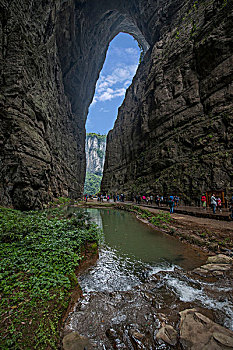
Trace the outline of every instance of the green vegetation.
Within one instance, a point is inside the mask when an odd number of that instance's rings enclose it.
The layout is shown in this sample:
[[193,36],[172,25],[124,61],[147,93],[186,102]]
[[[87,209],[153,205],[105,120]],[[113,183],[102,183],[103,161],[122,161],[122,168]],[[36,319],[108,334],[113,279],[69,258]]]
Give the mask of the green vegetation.
[[95,133],[88,133],[86,134],[87,138],[90,137],[97,137],[98,139],[98,141],[106,141],[106,137],[108,136],[104,135],[103,135]]
[[172,220],[170,213],[168,212],[159,211],[158,215],[151,212],[148,210],[142,209],[136,206],[133,206],[133,210],[137,212],[137,213],[141,218],[149,221],[152,225],[163,228],[167,228],[166,224],[170,223]]
[[87,216],[84,212],[75,216],[71,214],[65,217],[65,212],[60,209],[55,209],[45,212],[22,212],[8,209],[0,208],[0,257],[1,261],[0,266],[1,287],[0,314],[1,318],[0,329],[0,349],[57,349],[59,338],[59,323],[68,306],[72,290],[78,284],[75,271],[84,257],[83,250],[91,241],[91,247],[95,248],[99,238],[99,231],[96,225],[90,223]]
[[102,159],[104,158],[105,152],[99,149],[98,148],[97,153],[99,158]]
[[84,190],[84,194],[93,195],[99,192],[100,190],[100,186],[102,179],[102,175],[98,175],[90,173],[87,173],[86,176]]
[[53,201],[54,202],[49,202],[48,205],[49,207],[64,206],[70,205],[74,204],[74,200],[66,197],[58,197],[58,198]]

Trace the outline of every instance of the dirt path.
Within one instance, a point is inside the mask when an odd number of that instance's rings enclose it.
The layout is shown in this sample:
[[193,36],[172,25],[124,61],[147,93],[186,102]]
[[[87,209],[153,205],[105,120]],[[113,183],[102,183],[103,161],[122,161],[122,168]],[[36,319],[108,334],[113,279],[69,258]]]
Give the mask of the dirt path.
[[[222,253],[226,254],[233,255],[233,223],[225,221],[219,221],[215,219],[200,218],[198,217],[187,215],[174,213],[172,216],[173,220],[165,231],[167,233],[176,237],[182,241],[189,243],[202,249],[213,253]],[[154,214],[158,214],[160,210],[157,209],[140,206],[140,208],[148,210]]]
[[[175,213],[172,216],[174,220],[185,223],[189,225],[195,225],[202,226],[208,229],[213,228],[211,229],[224,230],[229,230],[233,235],[233,220],[232,222],[228,221],[221,221],[205,218],[201,218],[193,216]],[[149,208],[145,206],[139,206],[150,211],[153,213],[159,213],[159,211],[163,208],[159,209]]]

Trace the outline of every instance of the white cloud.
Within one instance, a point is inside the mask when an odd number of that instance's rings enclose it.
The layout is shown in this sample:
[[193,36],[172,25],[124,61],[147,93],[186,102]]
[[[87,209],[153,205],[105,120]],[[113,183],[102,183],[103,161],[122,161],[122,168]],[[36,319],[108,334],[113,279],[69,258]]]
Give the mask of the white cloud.
[[103,101],[101,102],[105,101],[110,100],[113,98],[113,94],[112,94],[108,92],[103,92],[102,95],[101,94],[98,98],[98,101]]
[[124,83],[124,87],[126,88],[130,85],[131,81],[130,80],[126,80]]
[[111,100],[117,97],[125,95],[126,88],[129,86],[135,73],[136,73],[137,65],[129,65],[121,64],[116,67],[112,72],[112,74],[106,75],[101,75],[97,85],[95,96],[93,103],[106,101]]
[[98,100],[96,96],[94,96],[94,97],[91,104],[92,106],[98,102]]
[[107,87],[108,88],[109,85],[108,82],[101,82],[98,86],[98,92],[104,91]]
[[98,101],[104,102],[103,101],[111,100],[117,97],[124,96],[126,91],[126,89],[125,88],[121,88],[119,89],[114,89],[116,90],[110,89],[107,90],[109,91],[106,91],[99,96],[98,97]]
[[137,55],[138,54],[138,50],[135,48],[130,47],[125,49],[126,54],[133,55]]

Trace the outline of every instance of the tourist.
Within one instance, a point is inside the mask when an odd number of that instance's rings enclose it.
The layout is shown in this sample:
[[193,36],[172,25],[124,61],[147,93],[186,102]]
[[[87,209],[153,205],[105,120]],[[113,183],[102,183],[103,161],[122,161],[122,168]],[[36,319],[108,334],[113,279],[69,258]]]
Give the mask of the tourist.
[[150,204],[153,204],[153,195],[151,195],[150,198]]
[[116,198],[117,198],[115,193],[113,196],[114,202],[116,202]]
[[145,204],[146,202],[146,196],[144,195],[143,194],[142,199],[144,202]]
[[164,199],[163,195],[161,196],[160,197],[160,202],[159,200],[160,203],[158,204],[162,205],[164,201]]
[[217,208],[221,213],[222,211],[222,204],[221,199],[219,196],[216,201],[217,203]]
[[100,199],[100,200],[102,203],[104,198],[103,194],[101,194]]
[[168,204],[170,208],[170,213],[171,215],[174,211],[174,203],[173,196],[170,196],[169,201],[168,199]]
[[204,193],[203,193],[201,197],[202,208],[205,210],[206,210],[206,197]]
[[156,202],[157,206],[160,206],[160,198],[158,194],[156,197]]
[[119,203],[119,194],[117,194],[117,200]]
[[107,202],[111,201],[110,200],[110,195],[107,195]]
[[179,204],[179,200],[180,200],[178,196],[176,195],[174,199],[175,203],[175,205],[177,208]]
[[216,212],[216,208],[217,204],[216,198],[214,194],[212,194],[211,199],[211,206],[213,210],[213,214],[217,213]]

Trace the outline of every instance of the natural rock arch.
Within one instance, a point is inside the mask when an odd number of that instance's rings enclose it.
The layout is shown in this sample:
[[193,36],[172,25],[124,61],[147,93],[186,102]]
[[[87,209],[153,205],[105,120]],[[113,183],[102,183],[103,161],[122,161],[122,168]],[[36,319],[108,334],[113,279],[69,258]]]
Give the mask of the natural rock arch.
[[[111,153],[112,161],[108,153],[103,188],[107,190],[123,189],[132,191],[132,181],[138,181],[142,150],[148,148],[148,143],[144,143],[138,149],[138,141],[145,131],[153,136],[156,127],[155,116],[157,108],[153,89],[158,83],[153,74],[154,68],[155,52],[161,53],[163,43],[169,44],[169,38],[193,32],[195,25],[188,22],[192,13],[197,22],[198,17],[192,0],[165,1],[125,0],[101,0],[94,2],[90,0],[69,0],[43,1],[19,0],[10,2],[1,2],[1,59],[0,63],[1,69],[1,123],[0,127],[1,147],[0,203],[22,209],[39,208],[49,200],[59,196],[69,196],[75,198],[81,195],[85,176],[85,122],[89,106],[93,97],[95,85],[104,61],[109,43],[121,30],[134,36],[148,52],[135,80],[127,95],[116,124],[119,132],[119,124],[126,131],[128,123],[127,137],[133,139],[129,148],[124,137],[120,138],[119,154]],[[202,0],[200,30],[197,34],[203,39],[205,26],[209,29],[209,25],[214,18],[216,28],[224,27],[224,43],[222,52],[226,61],[231,55],[229,36],[230,11],[222,6],[227,2],[219,1],[206,2]],[[117,169],[115,176],[120,171],[120,182],[125,182],[124,187],[109,174],[117,167],[113,163],[122,159],[123,168]],[[134,115],[136,122],[130,127],[125,116],[124,107],[132,104],[130,121]],[[208,58],[208,52],[203,52],[203,58],[197,49],[197,58],[202,62]],[[109,149],[112,153],[111,141],[118,131],[113,131],[109,137]],[[174,58],[168,51],[165,64],[171,63]],[[129,154],[139,152],[138,159],[130,159]],[[187,14],[187,23],[183,27],[180,20]],[[190,48],[190,44],[181,46],[185,53]],[[206,39],[211,46],[211,30]],[[214,68],[220,64],[216,54]],[[228,150],[231,142],[228,135],[228,145],[222,151]],[[141,164],[142,175],[147,164]],[[223,83],[219,91],[227,88]],[[224,181],[224,186],[229,180],[229,175]],[[172,73],[167,79],[175,79]],[[153,138],[148,137],[148,142],[153,142]],[[228,126],[227,135],[231,132]],[[183,92],[175,91],[175,95]],[[232,126],[230,117],[228,124]],[[136,146],[134,152],[132,142]],[[161,57],[160,64],[165,60]],[[167,126],[163,123],[162,130]],[[158,145],[161,152],[165,151]],[[210,72],[200,72],[204,75]],[[148,114],[153,114],[152,120]],[[229,83],[229,69],[227,75]],[[138,114],[139,109],[144,112]]]

